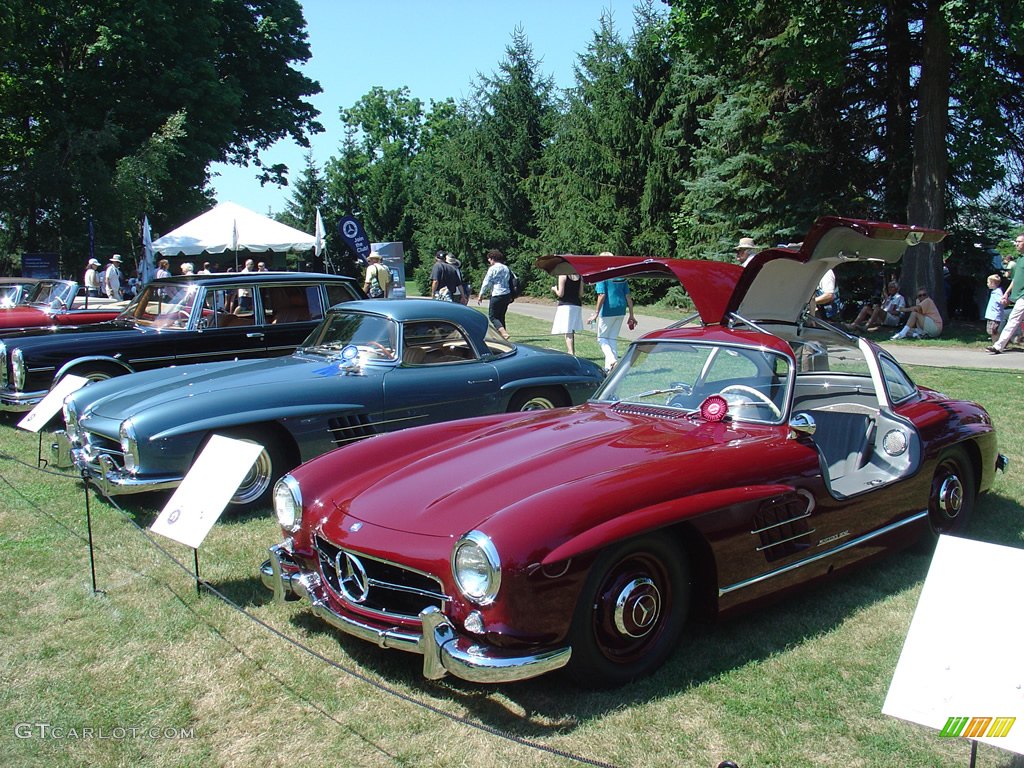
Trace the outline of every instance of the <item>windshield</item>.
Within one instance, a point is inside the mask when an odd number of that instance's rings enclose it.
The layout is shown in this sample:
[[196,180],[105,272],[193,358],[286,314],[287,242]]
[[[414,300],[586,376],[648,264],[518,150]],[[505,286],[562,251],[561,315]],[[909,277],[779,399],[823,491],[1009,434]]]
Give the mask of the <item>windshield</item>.
[[330,355],[336,355],[349,346],[357,347],[362,359],[371,360],[396,360],[397,356],[398,325],[393,319],[377,315],[351,312],[331,312],[327,318],[307,339],[303,345],[304,351]]
[[24,303],[39,305],[43,305],[54,308],[68,307],[73,295],[74,285],[65,281],[43,280],[30,287]]
[[155,284],[150,283],[117,318],[121,320],[129,320],[140,326],[167,329],[186,329],[199,292],[199,286],[191,283],[175,284],[171,283]]
[[608,402],[674,408],[689,412],[697,411],[708,396],[719,395],[726,400],[729,417],[738,420],[780,423],[785,412],[791,384],[791,367],[786,356],[761,348],[677,341],[653,341],[634,344],[593,399]]

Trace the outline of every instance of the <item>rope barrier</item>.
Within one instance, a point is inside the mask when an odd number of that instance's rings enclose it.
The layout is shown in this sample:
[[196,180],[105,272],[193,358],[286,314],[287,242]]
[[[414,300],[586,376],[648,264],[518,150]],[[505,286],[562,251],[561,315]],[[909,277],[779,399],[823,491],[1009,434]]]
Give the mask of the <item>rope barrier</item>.
[[[537,742],[515,734],[445,710],[435,705],[417,698],[332,659],[273,626],[247,610],[208,582],[200,581],[202,588],[254,624],[305,654],[336,670],[367,684],[382,693],[450,721],[506,741],[570,761],[599,768],[617,768],[613,764],[582,756]],[[131,572],[149,580],[168,591],[201,623],[209,630],[306,706],[346,729],[369,745],[397,762],[402,760],[337,719],[308,697],[287,683],[229,639],[220,630],[188,604],[170,585],[160,582],[153,576],[140,571],[114,553],[100,547],[95,547]],[[102,497],[126,520],[167,560],[193,580],[196,576],[190,569],[159,542],[111,497]],[[92,547],[91,542],[19,491],[1,472],[0,480],[15,492],[28,504],[63,530]],[[87,494],[90,486],[86,479],[74,474],[56,472],[32,465],[5,453],[0,453],[0,459],[11,461],[34,471],[66,478],[84,480]]]

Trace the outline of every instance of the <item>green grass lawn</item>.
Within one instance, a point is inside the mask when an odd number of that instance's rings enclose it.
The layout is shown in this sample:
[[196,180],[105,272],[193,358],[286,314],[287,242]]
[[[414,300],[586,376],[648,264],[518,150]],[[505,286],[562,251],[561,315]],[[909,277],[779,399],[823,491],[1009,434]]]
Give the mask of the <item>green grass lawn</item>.
[[[880,714],[928,566],[928,555],[911,551],[881,559],[875,566],[798,593],[766,609],[714,625],[700,625],[657,675],[612,691],[580,691],[557,674],[514,685],[487,687],[450,680],[427,682],[421,677],[419,656],[383,650],[332,631],[297,604],[273,604],[256,576],[266,548],[281,538],[269,513],[225,518],[215,527],[200,551],[201,575],[245,611],[308,649],[297,647],[213,596],[197,597],[190,574],[158,550],[156,543],[191,569],[191,549],[142,533],[159,509],[159,497],[125,497],[123,511],[94,496],[91,505],[99,594],[92,594],[83,490],[77,479],[36,469],[37,441],[0,418],[0,552],[6,565],[7,594],[0,606],[4,764],[14,766],[216,766],[288,765],[405,766],[569,766],[575,762],[494,734],[493,730],[545,747],[620,766],[712,766],[731,758],[742,768],[810,766],[967,766],[969,742],[939,738],[936,732]],[[1019,373],[916,368],[911,373],[920,383],[985,403],[999,429],[1001,449],[1011,457],[1011,470],[980,503],[968,535],[979,540],[1024,548],[1021,468],[1024,457],[1016,394],[1024,383]],[[509,314],[513,338],[561,348],[546,323]],[[978,765],[990,768],[1024,765],[1004,751],[981,745]],[[579,354],[600,361],[593,333],[582,333]]]

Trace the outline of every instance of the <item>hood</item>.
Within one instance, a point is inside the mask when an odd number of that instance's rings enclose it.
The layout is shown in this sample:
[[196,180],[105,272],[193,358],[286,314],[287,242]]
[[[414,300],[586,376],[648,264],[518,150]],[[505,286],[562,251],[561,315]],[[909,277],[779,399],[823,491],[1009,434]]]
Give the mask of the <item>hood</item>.
[[733,312],[752,321],[798,322],[824,273],[845,262],[873,261],[892,264],[900,260],[908,247],[922,243],[937,243],[945,237],[945,232],[918,227],[835,217],[821,217],[813,226],[802,243],[760,251],[745,268],[727,262],[624,257],[597,257],[568,255],[546,256],[536,260],[537,267],[554,274],[567,270],[578,272],[587,283],[625,276],[674,276],[689,294],[704,324],[720,324]]
[[[680,418],[659,420],[622,414],[611,407],[591,404],[571,409],[542,412],[498,421],[485,420],[485,426],[467,434],[457,423],[448,438],[437,442],[438,428],[430,427],[376,438],[364,447],[378,455],[397,455],[402,459],[373,463],[359,457],[360,444],[346,450],[354,465],[372,467],[339,488],[342,496],[334,501],[347,516],[380,527],[428,536],[457,537],[499,515],[515,518],[517,510],[528,508],[562,516],[603,514],[591,503],[609,493],[637,505],[654,503],[656,497],[678,493],[680,482],[698,485],[715,481],[705,474],[690,479],[679,469],[699,453],[706,457],[710,451],[759,450],[758,442],[741,426]],[[629,511],[615,507],[615,515]]]
[[[335,379],[340,375],[335,361],[296,354],[277,358],[196,364],[142,372],[91,384],[73,395],[82,424],[101,433],[111,430],[114,435],[120,422],[129,417],[158,429],[160,424],[189,425],[193,420],[213,418],[240,411],[255,413],[289,405],[296,414],[302,405],[320,409],[325,398],[340,407]],[[377,369],[369,365],[362,374],[352,379],[363,383]],[[298,381],[302,387],[302,400],[297,395]]]
[[72,337],[83,338],[90,334],[108,334],[100,338],[105,342],[109,339],[129,339],[138,337],[144,334],[161,332],[154,330],[137,328],[130,322],[119,319],[114,319],[101,322],[81,325],[50,325],[42,327],[30,327],[19,330],[6,330],[0,333],[0,337],[9,347],[13,344],[28,348],[62,348],[66,345],[76,343],[68,340]]

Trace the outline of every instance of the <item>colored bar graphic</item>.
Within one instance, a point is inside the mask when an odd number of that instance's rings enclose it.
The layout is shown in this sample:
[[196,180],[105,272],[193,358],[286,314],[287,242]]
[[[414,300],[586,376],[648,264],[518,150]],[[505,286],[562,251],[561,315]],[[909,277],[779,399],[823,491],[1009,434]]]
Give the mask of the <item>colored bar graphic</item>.
[[1016,717],[949,717],[940,732],[940,737],[956,738],[961,737],[970,739],[983,738],[995,738],[1007,736],[1016,721]]

